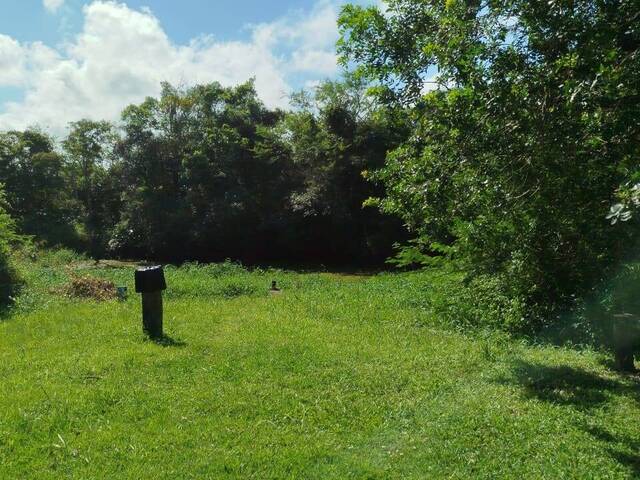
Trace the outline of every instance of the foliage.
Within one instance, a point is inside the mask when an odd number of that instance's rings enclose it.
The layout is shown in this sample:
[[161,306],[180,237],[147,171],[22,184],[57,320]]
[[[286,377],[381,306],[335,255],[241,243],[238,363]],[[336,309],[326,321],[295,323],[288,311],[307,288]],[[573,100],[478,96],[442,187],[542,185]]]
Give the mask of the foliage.
[[294,182],[289,200],[299,231],[305,232],[305,236],[298,241],[299,247],[308,249],[309,253],[303,256],[323,260],[340,259],[344,262],[358,263],[368,258],[383,259],[389,254],[390,240],[404,238],[398,219],[380,216],[374,209],[363,208],[363,204],[369,197],[382,194],[382,190],[366,180],[366,171],[382,167],[387,152],[404,138],[406,127],[401,119],[380,108],[366,93],[366,84],[347,76],[342,82],[324,82],[311,94],[301,92],[292,99],[294,110],[286,116],[279,132],[281,140],[293,163]]
[[596,302],[601,315],[606,315],[610,320],[613,315],[620,314],[630,314],[640,316],[640,298],[637,294],[637,290],[640,279],[640,264],[636,262],[622,264],[618,271],[600,285],[598,287],[594,296],[594,302]]
[[0,308],[7,305],[15,293],[19,282],[17,274],[12,261],[11,254],[12,249],[19,240],[15,232],[15,224],[13,220],[6,212],[4,194],[1,183],[0,185]]
[[343,82],[325,82],[311,92],[294,94],[291,111],[269,110],[258,98],[252,81],[230,88],[215,83],[180,89],[165,83],[160,96],[126,108],[119,124],[84,119],[72,123],[59,152],[52,138],[35,129],[0,134],[0,181],[7,182],[9,205],[21,231],[34,236],[37,242],[83,250],[95,257],[146,258],[177,262],[188,260],[208,261],[232,258],[254,264],[259,262],[350,263],[381,263],[391,251],[392,242],[405,238],[399,221],[362,206],[368,197],[382,194],[382,190],[363,179],[362,172],[382,166],[386,152],[407,135],[402,115],[385,112],[366,95],[364,83],[346,77]]
[[110,247],[138,256],[182,259],[216,257],[228,247],[227,256],[241,256],[249,241],[259,241],[260,223],[269,219],[267,207],[278,201],[268,197],[281,194],[268,188],[279,174],[277,158],[271,163],[256,160],[252,153],[258,139],[257,127],[273,125],[280,114],[266,110],[257,98],[252,83],[226,89],[217,84],[197,87],[182,92],[166,84],[160,99],[149,98],[142,105],[129,107],[123,112],[124,136],[117,150],[122,158],[122,167],[126,188],[122,214]]
[[117,162],[113,151],[118,139],[114,126],[104,121],[98,122],[84,119],[71,124],[70,132],[62,145],[68,157],[64,172],[68,179],[72,194],[78,203],[77,220],[83,225],[83,229],[88,239],[88,251],[95,256],[104,255],[111,228],[118,221],[122,205],[120,195],[120,181],[117,169]]
[[452,1],[389,0],[386,14],[373,7],[345,6],[340,19],[342,37],[339,47],[344,64],[356,64],[355,74],[375,82],[379,100],[391,106],[406,107],[414,127],[410,139],[389,155],[386,166],[369,176],[385,185],[387,195],[377,202],[384,211],[400,215],[427,248],[434,242],[454,246],[460,268],[479,278],[492,275],[498,291],[506,292],[513,303],[527,305],[528,325],[535,327],[554,320],[556,312],[575,305],[576,295],[586,295],[617,265],[636,251],[638,222],[610,224],[606,220],[619,188],[640,166],[640,38],[637,3],[633,1]]
[[253,82],[233,88],[225,88],[216,83],[180,90],[165,83],[161,97],[128,107],[123,113],[123,135],[115,149],[115,157],[119,159],[117,174],[123,191],[118,220],[111,228],[110,250],[119,256],[150,257],[171,260],[218,260],[230,257],[253,263],[260,261],[363,262],[384,259],[395,235],[401,235],[397,222],[385,221],[374,210],[362,211],[362,202],[376,191],[360,176],[363,170],[381,165],[386,151],[396,140],[399,130],[370,106],[365,107],[366,97],[361,84],[326,82],[313,94],[300,94],[294,99],[295,110],[289,113],[268,110],[257,97]]
[[69,184],[65,178],[65,165],[64,158],[54,150],[54,142],[50,137],[40,131],[31,129],[23,132],[12,131],[0,134],[0,183],[4,183],[5,187],[8,213],[14,218],[21,233],[32,235],[52,246],[58,245],[79,246],[80,241],[75,224],[75,206],[69,190]]
[[[616,375],[602,365],[607,357],[599,352],[526,344],[495,332],[461,333],[434,327],[436,319],[428,304],[435,287],[444,290],[453,278],[432,272],[390,273],[373,276],[246,270],[235,264],[168,267],[165,303],[165,340],[156,344],[142,335],[140,300],[136,294],[123,303],[61,298],[50,292],[48,285],[64,281],[51,266],[66,260],[73,273],[108,279],[122,286],[133,282],[133,265],[111,268],[60,252],[49,253],[29,266],[29,278],[49,278],[38,295],[52,297],[27,311],[20,310],[0,325],[0,415],[0,478],[258,478],[364,479],[369,478],[601,478],[620,479],[637,477],[637,446],[640,441],[638,379]],[[227,298],[209,285],[242,283],[258,287],[256,294]],[[283,288],[281,296],[269,296],[267,292],[273,277]]]

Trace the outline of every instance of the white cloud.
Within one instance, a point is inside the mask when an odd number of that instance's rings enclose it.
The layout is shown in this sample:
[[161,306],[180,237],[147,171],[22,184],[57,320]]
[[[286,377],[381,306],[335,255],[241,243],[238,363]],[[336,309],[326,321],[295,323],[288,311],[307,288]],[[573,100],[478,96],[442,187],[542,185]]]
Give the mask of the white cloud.
[[326,76],[330,76],[336,73],[337,67],[337,62],[335,53],[331,51],[319,50],[300,50],[293,52],[291,60],[291,68],[296,71],[315,71]]
[[21,45],[10,37],[0,34],[0,86],[11,86],[20,85],[24,79],[25,69],[25,55]]
[[49,11],[53,13],[54,13],[64,4],[64,0],[43,0],[43,6]]
[[[172,42],[153,13],[149,9],[135,10],[115,1],[98,0],[84,7],[84,22],[82,30],[69,44],[55,50],[40,43],[21,44],[9,37],[0,35],[0,85],[18,86],[24,90],[24,99],[18,102],[9,102],[0,108],[0,130],[18,129],[37,124],[58,135],[63,134],[68,122],[84,118],[117,120],[122,109],[128,104],[142,101],[146,96],[158,94],[163,80],[182,85],[218,81],[225,85],[234,85],[255,76],[257,93],[269,107],[286,106],[291,88],[288,79],[290,75],[301,75],[305,78],[323,78],[337,73],[335,46],[337,36],[336,19],[339,10],[334,0],[321,0],[310,13],[297,12],[274,22],[250,26],[251,38],[245,41],[220,42],[213,37],[199,37],[182,46]],[[45,0],[45,4],[53,7],[62,1]]]
[[36,42],[26,45],[21,45],[20,43],[8,36],[0,34],[0,86],[13,86],[17,87],[24,86],[28,83],[30,71],[45,69],[54,62],[58,57],[57,53],[40,42]]

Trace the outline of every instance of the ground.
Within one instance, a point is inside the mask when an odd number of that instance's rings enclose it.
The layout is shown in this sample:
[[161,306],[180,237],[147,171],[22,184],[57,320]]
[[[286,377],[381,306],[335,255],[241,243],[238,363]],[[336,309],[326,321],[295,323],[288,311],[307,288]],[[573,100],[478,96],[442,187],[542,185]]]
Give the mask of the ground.
[[[168,269],[165,302],[166,339],[156,344],[141,334],[140,301],[132,290],[133,270],[129,264],[95,265],[55,259],[41,263],[25,272],[30,286],[23,294],[16,310],[0,319],[0,479],[31,478],[192,479],[211,478],[303,479],[560,478],[637,478],[640,474],[640,391],[638,378],[613,373],[606,352],[538,345],[494,332],[459,332],[440,325],[428,305],[429,284],[438,280],[426,272],[351,276],[266,270],[247,272],[234,265],[188,266]],[[73,271],[109,278],[129,287],[130,297],[125,303],[61,298],[56,288]],[[283,290],[279,296],[267,293],[273,278]]]

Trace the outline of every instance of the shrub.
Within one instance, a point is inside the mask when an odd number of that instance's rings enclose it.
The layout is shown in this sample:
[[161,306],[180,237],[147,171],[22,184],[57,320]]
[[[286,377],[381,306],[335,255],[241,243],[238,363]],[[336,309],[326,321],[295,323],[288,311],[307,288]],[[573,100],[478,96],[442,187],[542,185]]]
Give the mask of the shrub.
[[11,300],[16,291],[19,284],[18,276],[11,262],[11,256],[12,246],[17,242],[18,238],[15,232],[15,226],[13,221],[4,208],[4,195],[0,185],[0,307],[8,304]]
[[623,313],[628,313],[640,316],[640,263],[629,263],[622,266],[617,275],[603,288],[602,303],[607,312],[612,314]]
[[[377,100],[391,109],[401,109],[411,121],[411,135],[402,145],[389,153],[384,167],[367,175],[386,189],[386,196],[372,202],[388,213],[399,215],[429,254],[437,243],[449,246],[475,280],[468,285],[479,297],[469,299],[471,305],[485,305],[491,310],[512,311],[511,305],[526,304],[524,324],[533,329],[546,326],[576,306],[576,298],[589,295],[600,280],[637,251],[640,223],[626,207],[639,203],[640,123],[638,119],[640,44],[628,26],[637,21],[637,1],[606,2],[536,2],[517,0],[507,2],[394,0],[385,3],[388,15],[376,8],[346,5],[339,20],[342,37],[338,44],[342,64],[355,67],[357,74],[376,84]],[[406,250],[402,259],[421,262],[414,250]]]
[[437,284],[433,285],[430,306],[438,318],[445,323],[460,328],[465,329],[490,326],[503,329],[513,333],[524,333],[529,331],[531,327],[527,322],[525,313],[527,309],[525,301],[516,294],[504,288],[504,282],[495,276],[483,275],[467,279],[460,274],[445,276]]

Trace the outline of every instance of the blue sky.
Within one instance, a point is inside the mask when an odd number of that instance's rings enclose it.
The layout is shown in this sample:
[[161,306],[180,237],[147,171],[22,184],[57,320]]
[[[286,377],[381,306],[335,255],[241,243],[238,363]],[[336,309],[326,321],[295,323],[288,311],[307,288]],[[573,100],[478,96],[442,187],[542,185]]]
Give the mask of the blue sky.
[[[0,18],[0,130],[38,125],[57,135],[63,135],[68,122],[85,117],[115,120],[124,106],[158,93],[160,82],[165,80],[184,85],[217,80],[229,86],[255,76],[258,93],[269,106],[286,106],[288,94],[293,90],[314,85],[319,80],[340,74],[335,62],[336,18],[343,0],[21,0],[0,0],[2,11]],[[379,0],[355,0],[359,3],[379,3]]]
[[[310,11],[317,2],[313,0],[127,0],[122,2],[134,9],[150,8],[171,38],[178,42],[187,42],[192,38],[201,34],[212,34],[223,39],[238,39],[247,33],[244,28],[247,24],[266,22],[280,18],[293,11]],[[64,40],[68,36],[78,32],[82,26],[82,7],[92,2],[84,0],[67,0],[58,7],[53,12],[44,7],[43,0],[0,0],[2,11],[0,18],[0,32],[21,41],[40,41],[52,45]]]

